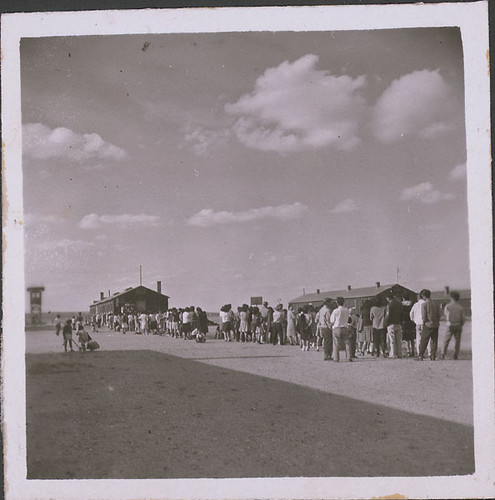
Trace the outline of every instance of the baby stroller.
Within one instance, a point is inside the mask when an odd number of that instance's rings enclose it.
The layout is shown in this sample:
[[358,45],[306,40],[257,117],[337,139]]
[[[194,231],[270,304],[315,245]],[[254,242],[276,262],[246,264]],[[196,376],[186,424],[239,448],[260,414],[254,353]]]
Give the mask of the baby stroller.
[[92,340],[90,340],[87,344],[87,349],[91,351],[94,351],[100,348],[100,346],[96,341]]
[[98,343],[92,339],[90,335],[86,331],[82,330],[80,330],[77,334],[79,339],[80,345],[76,344],[80,351],[84,351],[88,350],[93,351],[99,349],[100,347]]
[[206,342],[206,335],[202,332],[197,329],[195,329],[192,333],[197,343],[202,343]]

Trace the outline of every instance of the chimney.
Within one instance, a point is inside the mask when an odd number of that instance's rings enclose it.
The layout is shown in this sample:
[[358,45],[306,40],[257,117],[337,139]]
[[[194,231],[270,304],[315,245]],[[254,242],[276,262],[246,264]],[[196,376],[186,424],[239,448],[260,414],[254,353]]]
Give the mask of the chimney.
[[316,292],[318,294],[320,294],[320,289],[317,289]]
[[351,291],[351,285],[347,285],[347,291]]
[[380,288],[381,284],[378,280],[376,283],[376,287],[377,289]]
[[445,286],[444,288],[445,290],[445,294],[448,295],[450,294],[450,288],[449,286]]
[[303,295],[305,295],[305,288],[303,288]]
[[104,292],[100,292],[100,300],[103,300],[104,298]]
[[161,281],[157,281],[157,293],[161,294]]

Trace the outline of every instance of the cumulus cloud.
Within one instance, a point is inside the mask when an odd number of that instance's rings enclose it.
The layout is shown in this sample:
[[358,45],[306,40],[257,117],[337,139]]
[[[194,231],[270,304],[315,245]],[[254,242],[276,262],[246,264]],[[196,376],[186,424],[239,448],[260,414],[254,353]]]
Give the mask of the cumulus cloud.
[[204,209],[188,219],[188,224],[195,226],[205,227],[223,224],[248,222],[266,219],[272,219],[289,220],[299,218],[309,211],[309,207],[299,202],[291,204],[284,204],[276,206],[269,206],[242,211],[235,212],[229,211],[215,211],[212,209]]
[[44,160],[56,158],[62,158],[79,163],[91,161],[103,162],[106,161],[120,161],[126,159],[128,155],[123,149],[103,140],[101,136],[95,133],[85,134],[79,134],[67,128],[60,127],[53,130],[46,126],[40,123],[30,123],[23,125],[23,152],[25,156],[33,159]]
[[434,188],[431,182],[424,182],[412,187],[406,188],[401,191],[400,199],[403,201],[410,201],[414,200],[426,204],[431,204],[446,200],[450,200],[454,198],[454,195],[450,193],[444,193],[439,191]]
[[438,137],[452,129],[450,122],[451,112],[450,91],[448,86],[438,71],[422,70],[407,74],[393,81],[385,90],[376,103],[372,112],[371,129],[374,136],[383,142],[394,142],[403,136],[418,135],[428,138]]
[[202,126],[193,126],[189,124],[183,130],[185,143],[190,144],[196,155],[205,157],[209,155],[210,151],[213,149],[227,144],[231,132],[227,129],[214,130],[216,129],[208,129]]
[[466,178],[467,174],[467,167],[466,163],[461,163],[463,164],[459,164],[452,169],[449,174],[449,179],[452,180],[462,180]]
[[83,217],[79,223],[79,227],[82,229],[98,229],[109,225],[122,227],[137,226],[142,226],[146,227],[159,225],[160,216],[154,216],[142,214],[138,215],[123,214],[121,215],[99,215],[92,213]]
[[330,210],[330,213],[337,214],[349,213],[353,212],[357,210],[357,204],[355,200],[351,198],[348,198],[343,201],[335,206],[334,208]]
[[239,141],[250,148],[266,151],[276,151],[282,153],[315,149],[330,146],[346,150],[352,149],[359,141],[358,135],[358,126],[362,119],[365,103],[361,90],[367,85],[364,75],[354,79],[346,75],[335,76],[324,70],[317,70],[318,55],[308,54],[293,62],[286,61],[275,67],[267,69],[257,80],[252,93],[244,95],[236,102],[225,106],[226,112],[237,118],[233,130]]

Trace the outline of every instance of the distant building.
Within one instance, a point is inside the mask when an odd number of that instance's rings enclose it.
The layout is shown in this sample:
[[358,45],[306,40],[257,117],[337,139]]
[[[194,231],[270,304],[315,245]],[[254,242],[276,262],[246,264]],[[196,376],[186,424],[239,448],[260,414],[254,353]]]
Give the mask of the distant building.
[[471,316],[471,289],[456,289],[445,286],[443,290],[431,292],[431,299],[436,302],[441,306],[442,310],[445,305],[450,302],[450,292],[456,291],[460,296],[459,304],[464,308],[464,311],[467,316]]
[[330,291],[320,292],[319,290],[315,293],[301,295],[289,301],[289,305],[292,305],[296,310],[301,307],[311,304],[317,309],[322,306],[325,299],[330,298],[334,300],[339,296],[344,298],[346,307],[356,307],[359,312],[362,303],[367,299],[374,299],[379,298],[385,300],[387,295],[398,292],[403,298],[415,302],[417,299],[417,293],[399,284],[383,285],[377,281],[374,287],[353,288],[350,286],[343,290]]
[[157,290],[155,291],[141,285],[136,287],[130,287],[122,292],[118,292],[109,297],[105,298],[103,292],[100,295],[100,300],[94,302],[90,306],[90,315],[110,313],[119,314],[125,310],[137,312],[153,312],[166,311],[168,308],[168,296],[161,293],[161,282],[157,282]]

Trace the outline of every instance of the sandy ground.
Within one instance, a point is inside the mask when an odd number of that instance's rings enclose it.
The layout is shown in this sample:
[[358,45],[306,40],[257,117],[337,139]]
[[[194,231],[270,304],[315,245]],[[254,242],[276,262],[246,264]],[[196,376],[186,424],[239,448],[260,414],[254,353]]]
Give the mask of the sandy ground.
[[459,361],[425,361],[361,358],[353,363],[324,362],[322,352],[303,352],[297,347],[233,343],[210,339],[204,344],[166,337],[129,335],[105,331],[93,334],[103,349],[93,353],[62,353],[61,339],[51,331],[27,332],[27,399],[28,477],[33,478],[262,477],[306,476],[447,475],[473,473],[472,382],[470,351],[470,331],[466,330]]

